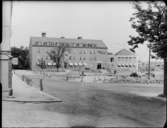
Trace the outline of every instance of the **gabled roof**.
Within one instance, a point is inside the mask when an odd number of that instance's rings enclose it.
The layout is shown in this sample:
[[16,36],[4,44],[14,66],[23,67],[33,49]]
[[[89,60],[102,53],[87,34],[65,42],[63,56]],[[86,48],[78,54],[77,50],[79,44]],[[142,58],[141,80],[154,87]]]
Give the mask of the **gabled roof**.
[[136,55],[134,53],[126,49],[123,49],[119,51],[114,55]]

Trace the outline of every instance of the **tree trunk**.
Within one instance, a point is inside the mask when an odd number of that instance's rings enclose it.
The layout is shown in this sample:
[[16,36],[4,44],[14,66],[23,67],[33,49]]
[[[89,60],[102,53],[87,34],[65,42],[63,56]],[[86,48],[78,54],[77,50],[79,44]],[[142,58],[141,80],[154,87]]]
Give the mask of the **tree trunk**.
[[165,58],[164,61],[164,82],[163,95],[165,97],[167,97],[167,58]]

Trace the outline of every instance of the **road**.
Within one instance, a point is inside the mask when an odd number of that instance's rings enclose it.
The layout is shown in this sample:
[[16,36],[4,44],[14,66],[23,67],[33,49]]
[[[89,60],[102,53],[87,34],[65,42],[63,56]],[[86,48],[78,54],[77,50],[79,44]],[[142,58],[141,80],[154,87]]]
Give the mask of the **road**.
[[[153,98],[140,96],[133,94],[127,92],[131,87],[116,86],[112,85],[110,87],[102,86],[96,83],[92,84],[76,82],[68,82],[62,81],[46,80],[44,83],[44,90],[50,94],[58,97],[63,100],[63,103],[57,104],[49,104],[44,106],[44,110],[45,109],[49,111],[62,113],[67,115],[68,119],[68,124],[71,126],[89,126],[108,127],[106,126],[113,127],[136,127],[140,126],[147,127],[145,126],[158,127],[163,126],[166,119],[166,113],[165,109],[166,109],[165,101]],[[162,91],[161,89],[155,89],[154,87],[153,91],[157,90]],[[150,90],[146,89],[140,88],[143,90]],[[139,88],[135,90],[139,90]]]
[[[62,103],[36,104],[30,105],[26,104],[18,105],[18,103],[16,108],[19,108],[20,112],[25,112],[28,116],[24,116],[25,120],[20,122],[30,121],[28,122],[34,121],[32,125],[29,124],[29,126],[55,126],[55,124],[59,126],[80,127],[78,126],[93,127],[161,127],[164,125],[166,118],[166,105],[165,101],[156,98],[152,98],[162,93],[163,86],[154,84],[155,85],[129,84],[117,84],[89,83],[73,82],[61,81],[48,79],[44,81],[44,91],[59,98],[64,101]],[[41,119],[43,123],[35,122]],[[13,112],[12,115],[16,115]],[[26,75],[31,75],[30,73]],[[29,113],[31,114],[31,119]],[[19,115],[21,117],[24,115]]]

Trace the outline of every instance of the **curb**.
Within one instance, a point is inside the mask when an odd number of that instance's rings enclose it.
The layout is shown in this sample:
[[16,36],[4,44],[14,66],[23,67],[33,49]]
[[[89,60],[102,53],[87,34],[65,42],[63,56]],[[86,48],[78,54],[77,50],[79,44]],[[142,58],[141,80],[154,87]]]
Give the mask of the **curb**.
[[23,82],[24,82],[25,85],[22,86],[27,86],[27,87],[32,89],[38,93],[39,93],[39,97],[41,96],[44,96],[40,98],[38,98],[38,97],[33,99],[32,99],[28,97],[27,98],[25,97],[20,97],[22,98],[18,97],[18,98],[14,96],[3,97],[2,100],[3,101],[16,102],[31,103],[50,103],[57,102],[61,102],[63,101],[58,98],[54,96],[50,95],[45,92],[41,91],[36,88],[32,86],[27,85],[24,81],[22,81],[16,74],[15,77],[16,77]]
[[150,97],[153,99],[160,100],[166,102],[167,100],[166,98],[157,96],[158,97]]
[[60,100],[30,100],[16,99],[2,99],[2,101],[14,102],[27,103],[48,103],[59,102],[63,102]]

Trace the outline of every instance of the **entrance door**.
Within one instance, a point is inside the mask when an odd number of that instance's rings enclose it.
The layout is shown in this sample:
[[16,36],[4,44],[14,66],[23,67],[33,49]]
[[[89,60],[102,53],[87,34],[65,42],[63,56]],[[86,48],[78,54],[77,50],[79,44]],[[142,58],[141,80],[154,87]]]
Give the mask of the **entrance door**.
[[98,63],[97,65],[97,69],[101,69],[101,63]]

